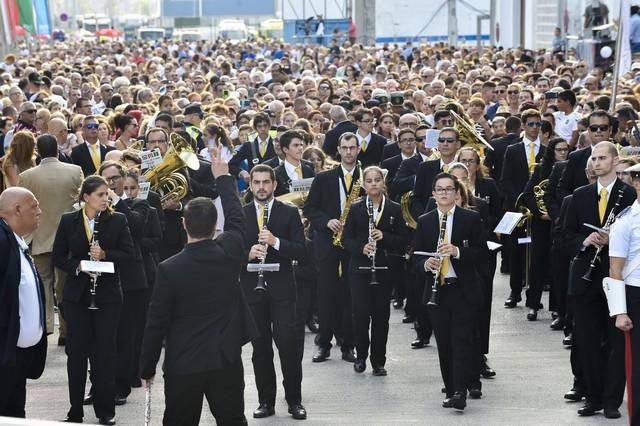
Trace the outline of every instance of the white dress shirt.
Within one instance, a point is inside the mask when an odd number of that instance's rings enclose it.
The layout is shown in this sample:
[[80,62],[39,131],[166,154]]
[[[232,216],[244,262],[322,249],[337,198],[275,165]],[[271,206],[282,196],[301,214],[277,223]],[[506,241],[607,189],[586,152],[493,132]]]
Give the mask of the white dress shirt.
[[540,150],[541,143],[539,137],[535,140],[536,141],[528,139],[525,135],[523,138],[525,157],[527,160],[529,157],[530,144],[533,142],[535,144],[534,148],[534,152],[535,156],[537,156]]
[[607,186],[603,186],[600,181],[599,179],[597,183],[597,188],[598,202],[601,192],[601,190],[606,187],[607,193],[606,197],[608,202],[611,196],[611,193],[615,184],[617,179],[613,179],[611,183],[610,182]]
[[296,168],[299,168],[301,173],[302,173],[302,163],[298,166],[297,167],[286,160],[283,161],[286,173],[291,181],[298,180],[302,179],[300,178],[299,178],[295,171]]
[[[342,184],[342,180],[338,178],[338,182],[340,197],[340,208],[342,213],[344,206],[346,200],[348,196],[348,194],[346,194]],[[343,165],[339,166],[342,168],[343,176],[345,176],[345,185],[346,183],[346,175],[350,173],[352,174],[352,185],[355,184],[354,176],[355,170],[355,166],[349,173],[349,171],[345,169]]]
[[366,137],[362,137],[359,131],[356,131],[356,136],[358,140],[360,148],[362,149],[364,145],[365,150],[368,146],[371,140],[371,132],[367,134],[367,136]]
[[19,297],[19,308],[20,328],[17,343],[17,347],[22,348],[28,348],[37,344],[40,340],[43,333],[43,329],[40,316],[40,304],[37,287],[38,283],[37,278],[31,265],[24,252],[28,247],[23,238],[14,233],[14,235],[18,243],[20,254],[20,274]]
[[[632,205],[627,212],[618,217],[612,226],[609,239],[609,255],[613,257],[626,258],[625,267],[635,262],[635,258],[640,254],[640,203],[636,200]],[[640,268],[635,268],[628,276],[625,280],[626,285],[640,287]]]

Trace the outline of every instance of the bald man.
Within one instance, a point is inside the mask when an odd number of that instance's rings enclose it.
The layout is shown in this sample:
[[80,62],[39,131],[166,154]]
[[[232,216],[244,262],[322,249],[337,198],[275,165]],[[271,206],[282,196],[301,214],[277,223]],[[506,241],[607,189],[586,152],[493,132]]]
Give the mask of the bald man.
[[44,290],[23,237],[38,228],[41,212],[38,202],[34,195],[26,189],[12,186],[0,194],[0,273],[0,324],[4,324],[0,329],[0,416],[25,418],[26,378],[35,379],[40,377],[44,369],[47,349]]
[[48,126],[47,130],[49,134],[55,137],[57,143],[58,149],[58,160],[65,163],[74,164],[71,158],[66,151],[68,146],[67,142],[69,133],[67,123],[62,119],[57,117],[52,119],[48,122]]

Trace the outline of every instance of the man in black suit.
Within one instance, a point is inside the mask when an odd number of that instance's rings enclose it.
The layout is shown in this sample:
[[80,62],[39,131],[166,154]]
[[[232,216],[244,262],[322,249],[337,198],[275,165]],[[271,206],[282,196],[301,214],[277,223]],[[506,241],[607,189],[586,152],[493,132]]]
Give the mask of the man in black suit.
[[495,181],[499,181],[502,171],[505,152],[508,146],[512,145],[519,142],[522,125],[520,118],[513,116],[508,118],[505,123],[507,134],[490,142],[494,150],[487,150],[484,161],[484,165],[489,169],[489,174]]
[[[609,237],[607,233],[594,231],[585,225],[603,227],[611,213],[617,214],[635,201],[635,190],[616,178],[615,168],[619,159],[617,149],[613,143],[605,141],[598,144],[592,148],[591,159],[595,173],[598,178],[596,183],[580,187],[574,191],[565,222],[565,237],[572,254],[577,254],[571,265],[568,294],[572,298],[574,310],[574,339],[577,346],[578,358],[584,375],[586,387],[586,404],[577,412],[582,416],[590,416],[603,409],[606,418],[620,418],[619,407],[622,403],[625,382],[624,369],[624,344],[623,333],[615,327],[615,321],[609,317],[606,299],[600,284],[609,271],[609,260],[608,249]],[[596,247],[602,247],[599,257],[591,271],[591,282],[581,278],[591,269],[589,263],[595,257]]]
[[372,132],[375,124],[375,118],[371,110],[367,109],[360,109],[354,113],[354,118],[358,127],[356,134],[359,141],[360,151],[358,159],[363,169],[371,165],[379,165],[382,160],[382,153],[386,143],[386,138]]
[[304,148],[304,139],[302,134],[295,130],[290,130],[283,133],[279,139],[280,146],[285,156],[283,163],[274,169],[277,182],[275,190],[275,196],[279,196],[290,192],[290,186],[292,181],[315,177],[314,166],[302,159]]
[[0,321],[3,325],[0,329],[0,416],[25,418],[26,379],[38,379],[44,370],[47,348],[44,290],[23,237],[31,233],[38,227],[41,211],[37,200],[31,192],[21,187],[11,187],[0,194],[0,279]]
[[225,218],[225,232],[213,239],[218,212],[209,198],[196,198],[188,203],[184,212],[184,224],[189,241],[183,251],[159,265],[157,278],[150,306],[144,337],[140,364],[141,376],[147,385],[152,384],[165,337],[166,341],[164,368],[166,409],[164,415],[164,424],[179,424],[196,425],[200,422],[203,393],[218,424],[247,425],[244,413],[244,375],[241,357],[241,347],[255,336],[256,329],[238,283],[238,277],[246,258],[244,241],[245,231],[242,209],[238,197],[234,178],[228,175],[228,167],[217,154],[212,159],[212,170],[222,201]]
[[241,170],[240,165],[242,161],[247,160],[249,170],[256,165],[264,162],[276,156],[273,140],[269,134],[271,123],[269,116],[266,113],[260,112],[254,116],[252,123],[254,130],[258,133],[254,140],[243,144],[238,151],[229,162],[230,173],[235,176],[240,176],[248,182],[249,178],[248,171]]
[[[438,252],[442,257],[414,256],[416,271],[427,280],[423,302],[431,301],[433,291],[437,292],[435,296],[436,305],[428,305],[429,313],[437,342],[441,370],[446,392],[446,398],[443,402],[443,407],[448,408],[452,407],[461,410],[465,408],[467,388],[471,380],[473,364],[477,361],[473,356],[477,351],[474,347],[474,326],[483,296],[478,266],[482,262],[486,248],[486,237],[484,239],[480,215],[476,212],[455,206],[455,200],[459,197],[460,183],[454,176],[447,173],[440,173],[433,179],[432,193],[437,202],[437,208],[420,217],[415,235],[413,247],[415,251]],[[436,270],[438,277],[435,281]]]
[[334,128],[330,130],[326,133],[324,142],[322,148],[326,155],[339,162],[339,154],[338,150],[340,137],[343,133],[348,132],[354,133],[358,128],[356,124],[348,120],[346,113],[343,107],[336,105],[331,108],[329,115],[332,121],[336,123]]
[[108,146],[101,145],[98,140],[98,128],[99,124],[94,116],[86,116],[82,122],[83,136],[86,142],[78,145],[72,149],[71,156],[73,163],[81,167],[85,177],[93,174],[99,169],[101,164],[105,160],[106,153],[116,148]]
[[289,406],[289,412],[296,419],[306,419],[306,411],[301,402],[302,367],[299,352],[299,327],[296,327],[296,290],[293,277],[292,260],[298,260],[304,257],[305,241],[303,226],[296,207],[288,205],[274,199],[274,191],[277,185],[273,169],[264,165],[258,165],[251,170],[251,188],[255,200],[244,207],[245,227],[247,231],[245,237],[246,247],[250,248],[248,260],[254,263],[264,259],[265,263],[280,263],[279,272],[264,272],[266,291],[260,292],[256,291],[257,275],[243,269],[241,276],[241,284],[257,325],[260,336],[252,341],[253,351],[252,359],[259,399],[259,406],[253,413],[253,418],[263,418],[275,414],[276,387],[276,376],[273,361],[273,340],[277,346],[281,363],[286,400]]
[[567,164],[558,185],[557,189],[558,193],[557,198],[560,200],[566,196],[572,194],[575,189],[588,184],[586,176],[584,172],[588,161],[592,154],[592,148],[597,144],[601,142],[610,140],[612,133],[612,118],[605,110],[596,110],[590,114],[588,119],[589,125],[588,129],[591,142],[591,146],[580,149],[570,153]]
[[[524,126],[524,136],[522,141],[511,145],[506,148],[500,182],[504,198],[504,208],[508,211],[516,211],[515,206],[517,197],[523,192],[530,177],[530,169],[535,163],[539,163],[544,156],[545,148],[540,141],[539,134],[542,123],[540,112],[533,109],[528,109],[522,113],[522,122]],[[523,287],[525,258],[526,253],[524,244],[518,244],[518,239],[525,237],[525,228],[516,228],[506,242],[510,252],[509,258],[510,264],[510,284],[511,292],[504,305],[508,308],[513,308],[521,299],[521,291]]]
[[[397,155],[382,161],[381,165],[382,169],[386,169],[388,172],[386,177],[387,187],[391,187],[393,181],[400,166],[404,160],[408,160],[417,155],[419,156],[416,150],[416,138],[415,133],[411,128],[401,129],[398,135],[398,142],[401,152]],[[389,195],[394,201],[398,201],[402,194],[397,194],[391,191],[390,191]]]
[[[412,112],[407,112],[402,115],[399,120],[399,130],[410,129],[416,132],[418,127],[419,120],[416,114]],[[387,143],[383,150],[382,161],[388,159],[400,154],[402,149],[400,145],[397,141],[396,143]]]
[[340,137],[339,151],[341,160],[340,166],[318,174],[314,179],[304,206],[304,215],[308,218],[315,233],[313,241],[314,253],[317,259],[318,277],[318,304],[319,324],[318,351],[313,357],[314,362],[324,362],[330,355],[331,341],[334,336],[342,338],[342,359],[348,362],[355,362],[350,293],[347,278],[348,255],[344,249],[333,244],[334,235],[342,230],[346,217],[343,218],[347,200],[361,195],[361,185],[357,185],[360,178],[356,162],[359,149],[357,136],[349,131]]
[[425,125],[420,125],[415,131],[416,148],[417,152],[413,157],[402,161],[392,182],[391,181],[390,192],[399,196],[413,189],[415,182],[417,170],[422,162],[427,159],[425,144],[427,131],[429,128]]

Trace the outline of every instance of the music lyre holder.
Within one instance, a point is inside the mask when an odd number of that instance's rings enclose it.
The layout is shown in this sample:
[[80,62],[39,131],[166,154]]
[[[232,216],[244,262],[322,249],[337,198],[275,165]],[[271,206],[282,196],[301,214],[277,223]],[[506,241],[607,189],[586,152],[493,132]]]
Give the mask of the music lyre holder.
[[104,273],[115,273],[115,268],[113,262],[100,261],[82,260],[80,263],[80,271],[88,274],[91,278],[93,284],[91,289],[92,295],[91,303],[88,308],[90,310],[98,310],[99,308],[95,302],[95,284],[100,275]]
[[384,266],[376,266],[375,261],[375,257],[372,257],[372,262],[370,266],[363,266],[358,268],[359,270],[368,271],[371,273],[371,278],[370,285],[378,285],[380,284],[376,276],[376,271],[381,270],[388,270],[388,267]]
[[[280,269],[280,263],[248,263],[247,266],[247,272],[254,272],[259,274],[259,277],[263,277],[265,272],[278,272]],[[254,290],[258,293],[262,293],[266,291],[266,287],[258,285]]]

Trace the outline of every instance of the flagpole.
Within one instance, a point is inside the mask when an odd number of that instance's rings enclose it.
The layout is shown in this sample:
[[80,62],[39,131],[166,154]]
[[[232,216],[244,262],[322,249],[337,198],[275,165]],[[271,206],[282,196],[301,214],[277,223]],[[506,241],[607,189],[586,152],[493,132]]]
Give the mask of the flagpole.
[[[623,41],[623,37],[628,37],[624,32],[623,25],[623,19],[624,8],[627,3],[623,1],[620,5],[620,9],[618,23],[618,29],[616,47],[615,56],[614,58],[615,60],[613,78],[613,85],[611,95],[611,99],[609,113],[613,114],[615,110],[616,98],[617,94],[618,78],[620,68],[621,64],[621,53]],[[627,8],[626,13],[630,13]]]

